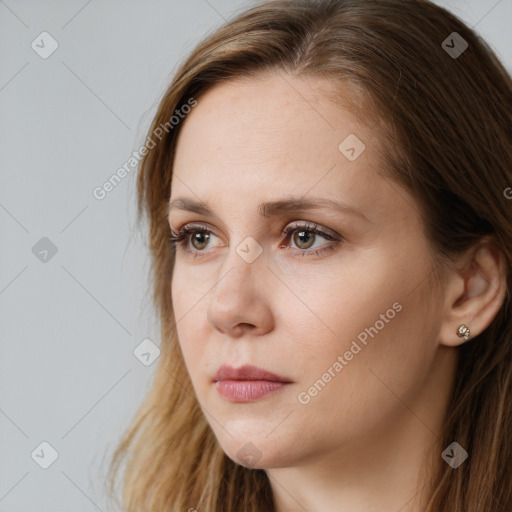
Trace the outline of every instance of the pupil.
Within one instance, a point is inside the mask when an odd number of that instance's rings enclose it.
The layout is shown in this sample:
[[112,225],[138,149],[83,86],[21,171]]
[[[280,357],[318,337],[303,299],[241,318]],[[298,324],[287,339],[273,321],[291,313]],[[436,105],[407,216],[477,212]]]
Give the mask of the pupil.
[[[206,233],[195,233],[193,240],[194,241],[194,245],[196,245],[197,242],[200,247],[206,243],[208,236]],[[200,239],[202,238],[203,240]]]
[[309,248],[312,244],[307,242],[309,242],[314,238],[313,234],[307,231],[302,231],[297,233],[300,241],[300,242],[296,244],[301,247],[301,244],[307,246],[304,248]]

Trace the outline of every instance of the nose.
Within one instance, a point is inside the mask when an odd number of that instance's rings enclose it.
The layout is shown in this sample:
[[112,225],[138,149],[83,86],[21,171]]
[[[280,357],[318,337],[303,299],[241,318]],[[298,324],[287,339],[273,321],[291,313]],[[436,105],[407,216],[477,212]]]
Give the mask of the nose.
[[211,293],[207,313],[207,319],[214,328],[221,333],[234,338],[249,334],[256,336],[267,333],[272,330],[274,322],[269,293],[271,288],[267,281],[273,277],[272,273],[267,269],[262,255],[254,262],[248,263],[241,258],[233,248],[223,265],[221,276]]

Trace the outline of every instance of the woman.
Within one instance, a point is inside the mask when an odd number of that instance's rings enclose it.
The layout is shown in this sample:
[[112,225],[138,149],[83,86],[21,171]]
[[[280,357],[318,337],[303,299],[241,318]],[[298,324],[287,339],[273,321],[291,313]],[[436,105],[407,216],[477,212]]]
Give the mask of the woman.
[[512,509],[512,359],[511,274],[512,202],[506,198],[512,184],[512,81],[485,41],[446,10],[425,0],[273,0],[248,9],[203,41],[180,67],[155,115],[138,175],[139,212],[149,216],[154,298],[162,323],[161,357],[152,388],[114,457],[112,482],[126,458],[123,482],[125,511],[282,512],[308,510],[470,512]]

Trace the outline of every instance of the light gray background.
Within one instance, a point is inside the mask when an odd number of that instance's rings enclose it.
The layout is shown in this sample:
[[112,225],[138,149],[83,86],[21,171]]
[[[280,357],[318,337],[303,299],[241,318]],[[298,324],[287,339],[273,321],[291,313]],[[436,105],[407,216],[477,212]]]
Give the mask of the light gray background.
[[[202,37],[240,9],[255,2],[249,0],[131,1],[112,0],[48,1],[0,0],[0,224],[1,228],[0,279],[0,512],[114,511],[104,492],[103,483],[108,458],[147,390],[157,363],[145,367],[132,352],[147,337],[158,343],[158,330],[147,289],[148,256],[146,231],[141,233],[135,224],[135,169],[101,201],[92,196],[93,189],[103,184],[139,148],[157,104],[176,66]],[[512,0],[438,1],[484,35],[511,71],[512,67]],[[58,451],[58,459],[47,469],[40,468],[30,455],[45,440]],[[60,45],[52,55],[44,60],[30,46],[46,30]],[[57,253],[43,263],[32,252],[33,246],[45,236],[57,247]],[[39,462],[49,455],[49,449],[37,450]]]

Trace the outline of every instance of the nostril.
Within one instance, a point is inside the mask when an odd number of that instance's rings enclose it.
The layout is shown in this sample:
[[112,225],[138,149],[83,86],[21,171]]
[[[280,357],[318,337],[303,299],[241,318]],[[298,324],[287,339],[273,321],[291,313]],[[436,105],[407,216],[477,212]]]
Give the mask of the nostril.
[[236,335],[240,335],[244,333],[245,332],[253,330],[256,326],[250,323],[241,323],[237,325],[236,325],[233,330]]

